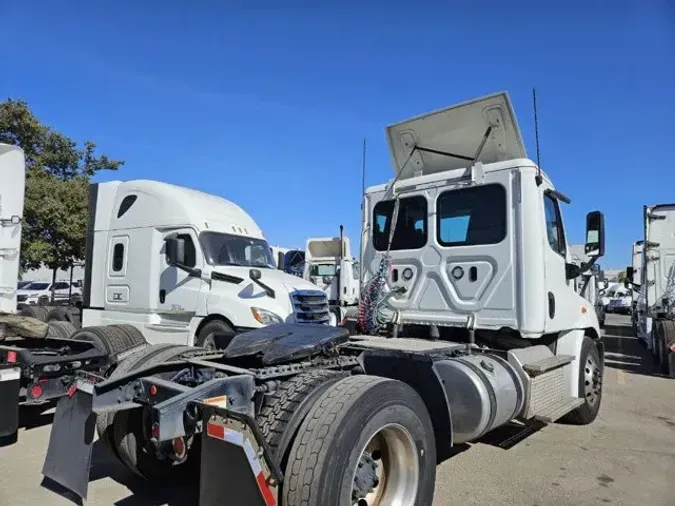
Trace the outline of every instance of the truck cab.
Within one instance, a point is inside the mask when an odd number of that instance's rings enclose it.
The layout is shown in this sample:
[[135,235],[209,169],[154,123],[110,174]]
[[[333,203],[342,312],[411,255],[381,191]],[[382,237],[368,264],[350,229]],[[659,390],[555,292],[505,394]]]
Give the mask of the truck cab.
[[5,144],[0,144],[0,313],[15,313],[17,305],[17,280],[19,276],[19,266],[21,239],[21,224],[23,213],[25,185],[25,164],[23,151],[17,147]]
[[320,287],[327,295],[330,304],[336,306],[352,306],[358,304],[359,292],[359,268],[357,260],[351,255],[350,242],[349,238],[342,235],[342,226],[340,237],[316,238],[311,238],[307,240],[305,252],[305,260],[303,272],[303,278]]
[[138,180],[125,182],[116,181],[92,185],[90,196],[90,223],[87,242],[83,304],[83,323],[84,327],[126,322],[138,327],[150,342],[166,342],[212,346],[216,336],[230,337],[239,332],[279,322],[324,323],[328,321],[327,296],[315,285],[277,269],[270,247],[257,223],[239,206],[222,198],[187,188],[155,181]]
[[[476,328],[496,332],[506,328],[525,339],[537,339],[547,335],[576,331],[599,336],[599,325],[593,306],[574,289],[574,279],[592,267],[593,261],[581,267],[574,264],[570,255],[563,219],[563,208],[570,200],[555,189],[549,177],[528,158],[508,95],[500,93],[411,119],[388,127],[387,134],[394,170],[394,179],[388,183],[368,188],[365,195],[364,250],[365,283],[384,272],[384,295],[370,307],[372,320],[431,327],[464,327],[469,319]],[[593,260],[604,254],[604,218],[599,211],[588,213],[585,254]]]

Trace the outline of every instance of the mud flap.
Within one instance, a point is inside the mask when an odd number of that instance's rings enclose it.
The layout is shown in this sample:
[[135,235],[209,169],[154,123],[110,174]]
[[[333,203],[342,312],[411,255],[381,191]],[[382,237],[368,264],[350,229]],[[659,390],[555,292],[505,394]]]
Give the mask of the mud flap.
[[253,506],[277,506],[278,500],[282,475],[276,463],[271,459],[269,450],[254,420],[244,415],[213,405],[199,403],[203,424],[199,506],[219,506],[230,504]]
[[78,495],[85,500],[87,495],[96,417],[92,410],[93,396],[93,384],[80,380],[76,380],[69,389],[68,394],[59,400],[54,417],[48,447],[42,472],[44,476]]
[[17,367],[2,367],[0,370],[0,447],[9,445],[14,443],[17,439],[19,420],[19,400],[21,369]]

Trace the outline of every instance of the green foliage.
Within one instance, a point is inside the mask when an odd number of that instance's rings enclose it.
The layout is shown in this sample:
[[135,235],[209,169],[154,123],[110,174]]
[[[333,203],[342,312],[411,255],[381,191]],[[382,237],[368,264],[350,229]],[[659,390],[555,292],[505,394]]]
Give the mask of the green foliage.
[[88,187],[90,178],[100,170],[117,170],[125,162],[95,154],[96,145],[88,140],[80,150],[75,141],[39,122],[25,101],[9,99],[0,103],[0,142],[20,146],[24,151],[26,159],[26,187],[22,233],[21,258],[21,270],[37,268],[44,264],[54,271],[69,268],[74,261],[84,258],[85,240],[88,212]]
[[618,280],[619,283],[623,283],[624,281],[627,277],[626,275],[626,271],[624,270],[625,271],[620,271],[617,276]]

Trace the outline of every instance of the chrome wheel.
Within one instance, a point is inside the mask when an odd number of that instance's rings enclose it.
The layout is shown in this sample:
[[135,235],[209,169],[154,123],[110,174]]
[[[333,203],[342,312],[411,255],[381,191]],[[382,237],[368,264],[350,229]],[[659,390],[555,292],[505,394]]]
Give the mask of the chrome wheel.
[[589,353],[584,366],[584,392],[587,403],[593,406],[599,402],[602,390],[602,374],[597,360],[593,355]]
[[382,428],[372,436],[362,451],[356,468],[353,473],[351,502],[352,506],[406,506],[414,504],[419,484],[419,462],[415,443],[409,432],[399,424],[391,424]]

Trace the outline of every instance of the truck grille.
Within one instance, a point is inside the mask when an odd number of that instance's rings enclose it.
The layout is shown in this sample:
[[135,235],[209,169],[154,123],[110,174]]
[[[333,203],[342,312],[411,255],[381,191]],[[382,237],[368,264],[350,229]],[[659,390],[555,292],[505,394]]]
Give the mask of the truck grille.
[[329,322],[329,310],[327,297],[324,292],[317,290],[303,290],[292,292],[291,297],[295,316],[298,323],[313,323],[320,324]]

